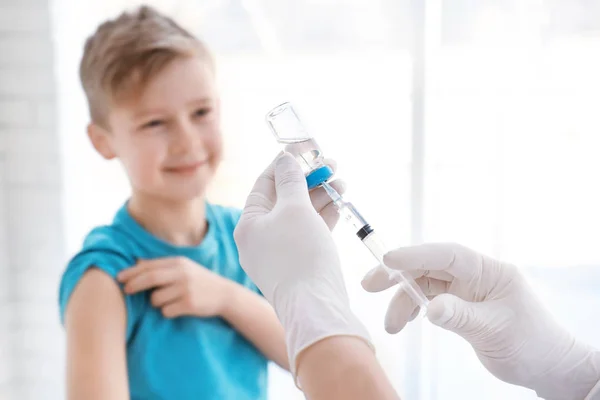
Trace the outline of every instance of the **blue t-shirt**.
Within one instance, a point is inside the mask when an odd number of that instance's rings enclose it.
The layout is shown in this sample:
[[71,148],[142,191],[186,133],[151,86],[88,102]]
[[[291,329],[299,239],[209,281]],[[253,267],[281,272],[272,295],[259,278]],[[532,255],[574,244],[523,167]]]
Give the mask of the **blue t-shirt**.
[[[127,313],[127,330],[126,339],[128,374],[131,399],[158,400],[183,400],[187,399],[208,400],[253,400],[266,398],[267,372],[267,361],[257,349],[221,318],[182,317],[171,319],[164,318],[159,309],[154,308],[150,302],[150,290],[125,297]],[[134,265],[138,259],[148,259],[177,256],[184,256],[216,273],[257,291],[255,287],[239,265],[237,249],[233,237],[233,232],[240,215],[240,211],[206,203],[208,229],[205,238],[199,246],[191,247],[174,246],[152,235],[133,219],[124,205],[117,213],[112,225],[95,228],[85,239],[82,250],[70,261],[62,278],[59,295],[61,321],[70,297],[78,282],[89,268],[97,267],[115,279],[119,272]]]

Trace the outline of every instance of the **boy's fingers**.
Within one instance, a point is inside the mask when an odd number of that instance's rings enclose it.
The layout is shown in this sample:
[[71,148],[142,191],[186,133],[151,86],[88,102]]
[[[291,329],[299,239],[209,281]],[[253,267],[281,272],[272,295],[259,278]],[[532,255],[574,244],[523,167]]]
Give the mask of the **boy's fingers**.
[[118,273],[117,278],[118,281],[123,283],[129,280],[143,272],[153,269],[168,266],[166,265],[171,265],[173,257],[164,257],[166,258],[149,259],[143,260],[139,260],[135,265],[124,270]]
[[151,302],[154,307],[161,307],[175,300],[182,295],[182,290],[177,284],[173,284],[162,288],[157,289],[152,292],[151,298]]
[[168,318],[172,318],[177,317],[182,315],[186,315],[187,307],[184,302],[180,301],[176,301],[162,307],[162,313],[164,317]]
[[129,280],[125,285],[125,293],[131,294],[150,289],[159,286],[175,282],[179,275],[178,270],[171,268],[155,268],[157,269],[146,270]]
[[138,274],[143,271],[143,269],[136,265],[128,268],[118,273],[117,278],[118,281],[123,283],[127,281]]

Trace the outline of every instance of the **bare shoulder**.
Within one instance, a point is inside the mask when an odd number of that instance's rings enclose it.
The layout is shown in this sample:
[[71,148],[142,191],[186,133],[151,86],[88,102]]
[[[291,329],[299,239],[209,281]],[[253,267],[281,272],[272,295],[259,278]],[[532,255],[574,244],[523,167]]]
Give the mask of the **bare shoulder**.
[[77,283],[66,309],[65,322],[67,337],[67,399],[128,399],[127,363],[126,358],[126,308],[124,298],[116,281],[108,274],[97,268],[89,268]]
[[126,314],[126,308],[123,294],[117,282],[105,272],[97,268],[90,268],[84,274],[74,290],[66,310],[65,322],[68,332],[70,327],[81,325],[87,326],[91,328],[101,326],[105,329],[109,327],[105,324],[120,328],[125,332]]

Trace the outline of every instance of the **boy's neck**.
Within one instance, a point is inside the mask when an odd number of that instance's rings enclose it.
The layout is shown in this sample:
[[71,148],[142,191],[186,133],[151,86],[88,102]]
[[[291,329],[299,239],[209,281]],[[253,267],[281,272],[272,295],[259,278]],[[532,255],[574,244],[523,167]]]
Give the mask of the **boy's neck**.
[[149,232],[161,239],[177,246],[195,246],[201,243],[207,231],[207,226],[205,200],[202,195],[190,201],[176,202],[135,193],[131,197],[127,205],[130,215]]

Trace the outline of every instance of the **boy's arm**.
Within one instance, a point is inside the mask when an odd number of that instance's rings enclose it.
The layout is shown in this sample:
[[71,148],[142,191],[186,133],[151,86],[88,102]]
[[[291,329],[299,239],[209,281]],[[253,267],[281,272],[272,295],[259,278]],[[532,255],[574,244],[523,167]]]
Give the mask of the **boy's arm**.
[[122,400],[129,399],[126,356],[126,322],[127,315],[123,295],[117,283],[107,274],[93,267],[85,273],[73,292],[66,310],[65,323],[67,338],[67,397],[74,400],[83,399],[90,400],[101,399]]
[[399,396],[394,390],[377,360],[373,351],[363,339],[350,336],[332,336],[324,339],[310,346],[299,355],[297,361],[298,366],[297,377],[307,399],[312,400],[344,399],[349,400],[376,399],[381,400],[399,400]]
[[285,334],[283,328],[270,304],[265,299],[248,289],[232,281],[228,281],[230,297],[222,313],[222,317],[258,349],[269,359],[275,362],[284,369],[289,370],[289,365],[285,341]]
[[153,306],[160,309],[165,317],[172,318],[183,316],[210,317],[219,316],[226,320],[235,330],[239,332],[268,358],[274,361],[282,367],[289,370],[288,365],[284,331],[273,309],[263,298],[239,284],[213,272],[185,257],[167,257],[148,260],[141,260],[134,266],[121,271],[117,278],[123,285],[127,295],[149,290],[153,291],[150,297]]

